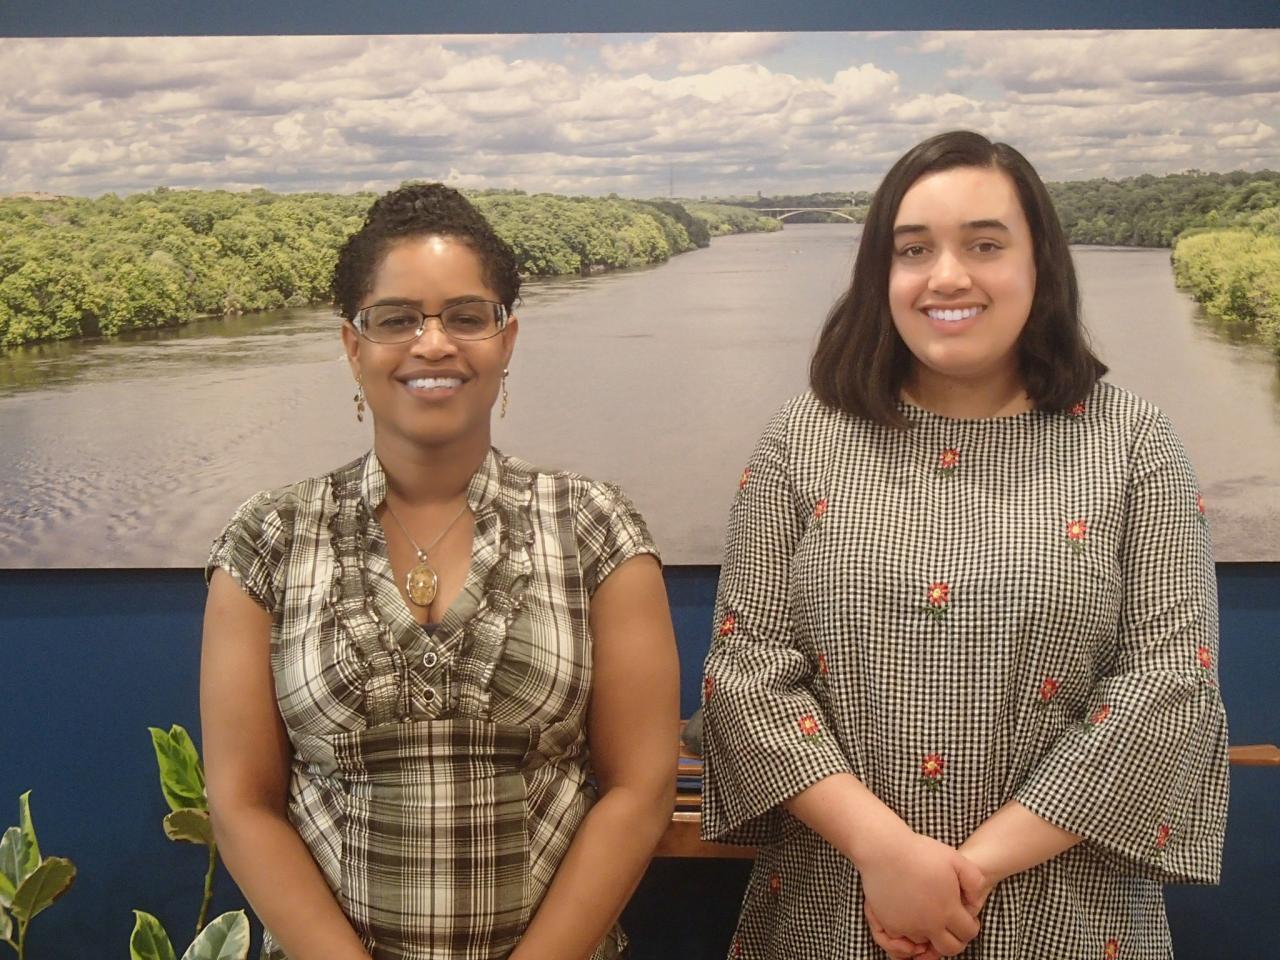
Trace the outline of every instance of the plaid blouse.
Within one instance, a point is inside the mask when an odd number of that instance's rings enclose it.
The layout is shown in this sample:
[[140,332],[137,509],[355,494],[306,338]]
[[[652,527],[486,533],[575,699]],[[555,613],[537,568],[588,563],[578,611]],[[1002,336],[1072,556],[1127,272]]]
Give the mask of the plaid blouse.
[[[288,814],[374,960],[489,960],[507,956],[517,943],[594,799],[584,725],[593,680],[588,605],[596,586],[627,558],[657,551],[640,516],[617,488],[565,473],[546,473],[492,450],[468,485],[468,501],[475,518],[472,562],[464,588],[431,635],[414,621],[396,587],[376,509],[386,497],[386,478],[375,455],[367,455],[328,475],[255,496],[242,506],[213,545],[206,573],[222,567],[273,617],[270,656],[279,708],[294,748]],[[594,953],[596,960],[620,956],[626,939],[616,928]],[[267,933],[263,957],[285,957]]]
[[784,960],[882,959],[863,918],[859,875],[848,860],[778,805],[836,771],[852,772],[918,832],[955,846],[1010,799],[1087,841],[996,886],[980,918],[984,929],[962,955],[987,960],[1070,958],[1150,960],[1172,956],[1160,885],[1172,882],[1213,883],[1218,879],[1229,789],[1225,719],[1217,685],[1218,625],[1215,576],[1203,503],[1179,440],[1156,408],[1113,386],[1101,384],[1070,413],[1031,412],[989,420],[955,420],[903,405],[911,429],[897,430],[831,411],[809,393],[794,400],[770,423],[743,475],[732,513],[704,687],[706,769],[702,830],[707,838],[760,845],[730,956]]

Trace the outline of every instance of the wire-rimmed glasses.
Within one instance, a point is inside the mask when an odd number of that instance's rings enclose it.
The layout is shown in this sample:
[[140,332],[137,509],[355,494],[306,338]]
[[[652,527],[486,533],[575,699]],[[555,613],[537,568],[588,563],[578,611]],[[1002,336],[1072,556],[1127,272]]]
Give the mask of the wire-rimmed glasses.
[[426,329],[427,321],[433,318],[438,319],[445,334],[454,340],[465,341],[485,340],[497,335],[505,327],[508,316],[505,306],[499,302],[483,300],[469,300],[445,306],[439,313],[429,314],[409,304],[375,304],[357,311],[352,322],[358,332],[368,340],[383,344],[405,343],[417,339]]

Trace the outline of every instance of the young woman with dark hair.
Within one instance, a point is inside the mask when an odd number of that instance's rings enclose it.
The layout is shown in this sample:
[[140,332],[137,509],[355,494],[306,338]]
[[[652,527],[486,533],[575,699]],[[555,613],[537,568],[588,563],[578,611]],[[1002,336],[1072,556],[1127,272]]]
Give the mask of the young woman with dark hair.
[[996,960],[1093,957],[1153,960],[1171,955],[1162,884],[1217,881],[1227,795],[1226,727],[1216,681],[1218,631],[1215,578],[1208,532],[1194,474],[1166,418],[1148,403],[1099,379],[1106,369],[1088,349],[1068,247],[1041,179],[1017,151],[971,132],[938,135],[913,148],[892,167],[869,207],[850,286],[828,318],[812,361],[810,392],[791,401],[771,422],[744,472],[731,517],[704,686],[704,836],[760,846],[730,956],[825,960],[956,956]]
[[642,519],[617,488],[568,473],[539,470],[490,447],[490,411],[502,394],[518,331],[514,308],[520,282],[512,251],[459,192],[435,184],[406,186],[379,199],[339,255],[333,283],[346,354],[356,385],[356,415],[373,417],[373,451],[327,475],[254,496],[241,507],[212,548],[201,679],[204,750],[213,825],[225,862],[268,930],[263,955],[271,960],[555,960],[624,957],[627,941],[614,923],[668,823],[674,797],[672,770],[678,711],[676,650],[656,550]]

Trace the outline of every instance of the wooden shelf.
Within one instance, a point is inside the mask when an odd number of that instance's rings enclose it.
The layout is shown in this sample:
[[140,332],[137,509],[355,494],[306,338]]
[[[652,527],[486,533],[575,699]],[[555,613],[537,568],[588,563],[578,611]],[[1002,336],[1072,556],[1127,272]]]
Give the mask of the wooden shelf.
[[1229,748],[1230,761],[1233,765],[1248,766],[1280,766],[1280,747],[1274,744],[1237,745]]

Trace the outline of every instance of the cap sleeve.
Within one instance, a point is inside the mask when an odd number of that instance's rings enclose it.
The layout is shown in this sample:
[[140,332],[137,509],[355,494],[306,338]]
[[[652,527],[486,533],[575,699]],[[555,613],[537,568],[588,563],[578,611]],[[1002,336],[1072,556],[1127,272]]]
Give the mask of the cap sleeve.
[[278,612],[281,597],[280,578],[286,546],[284,525],[270,493],[262,492],[249,499],[238,508],[226,526],[213,542],[204,572],[207,584],[216,569],[225,570],[258,605],[273,615]]
[[588,484],[579,504],[576,521],[583,576],[588,595],[592,595],[611,572],[628,559],[641,554],[649,554],[660,560],[659,552],[640,513],[618,487],[612,484],[596,481]]

